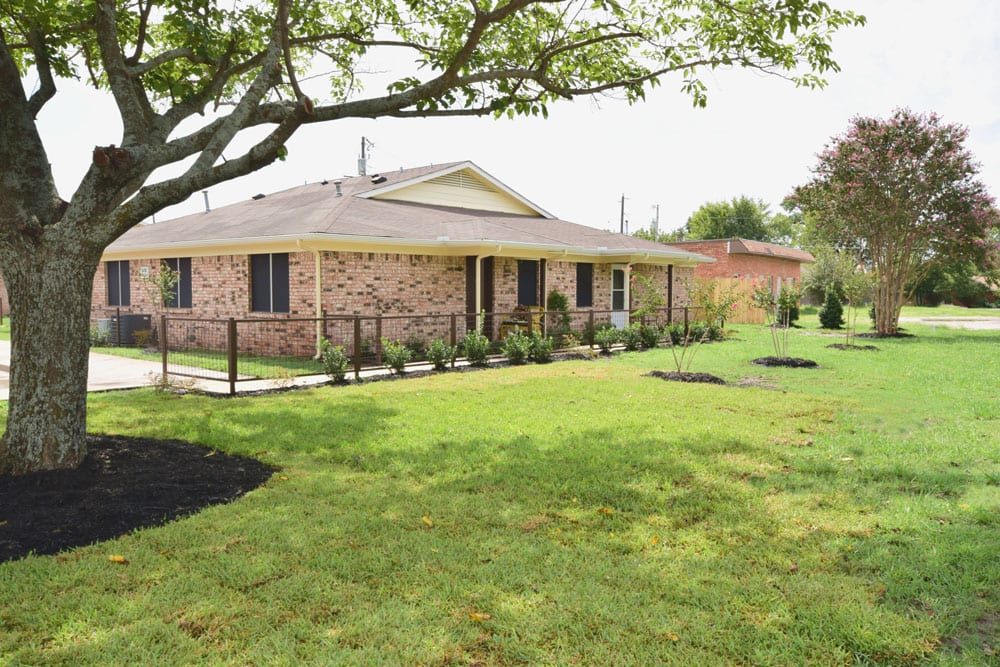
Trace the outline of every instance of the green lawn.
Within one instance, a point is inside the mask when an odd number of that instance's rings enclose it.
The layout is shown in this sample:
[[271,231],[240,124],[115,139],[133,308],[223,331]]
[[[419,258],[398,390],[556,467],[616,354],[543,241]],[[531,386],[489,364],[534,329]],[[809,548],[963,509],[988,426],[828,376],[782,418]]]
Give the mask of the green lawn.
[[[747,362],[773,353],[763,327],[735,326],[734,341],[704,346],[691,369],[723,376],[731,386],[685,385],[642,376],[647,370],[672,368],[668,349],[592,361],[566,362],[232,399],[166,395],[147,390],[92,395],[91,431],[191,440],[283,467],[267,485],[238,501],[162,527],[63,554],[0,564],[0,664],[346,664],[433,665],[998,664],[1000,635],[1000,332],[969,332],[910,325],[914,338],[875,341],[880,352],[837,351],[807,315],[788,351],[820,362],[819,369],[765,369]],[[108,562],[112,553],[126,556],[127,567]]]

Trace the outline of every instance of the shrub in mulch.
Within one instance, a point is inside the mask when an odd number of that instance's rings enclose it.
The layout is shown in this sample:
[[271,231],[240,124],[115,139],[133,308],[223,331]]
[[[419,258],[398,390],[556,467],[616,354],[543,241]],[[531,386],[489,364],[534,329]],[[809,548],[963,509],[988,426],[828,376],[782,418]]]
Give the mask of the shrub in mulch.
[[828,348],[842,350],[851,350],[874,351],[881,349],[873,345],[860,345],[837,343],[836,344],[832,344],[825,346]]
[[724,385],[727,384],[723,379],[713,375],[705,373],[669,371],[661,371],[655,370],[645,374],[646,376],[655,377],[669,381],[675,381],[693,383],[708,383]]
[[813,368],[819,366],[816,362],[811,360],[791,357],[780,357],[770,356],[754,359],[751,363],[758,366],[775,367],[806,368]]

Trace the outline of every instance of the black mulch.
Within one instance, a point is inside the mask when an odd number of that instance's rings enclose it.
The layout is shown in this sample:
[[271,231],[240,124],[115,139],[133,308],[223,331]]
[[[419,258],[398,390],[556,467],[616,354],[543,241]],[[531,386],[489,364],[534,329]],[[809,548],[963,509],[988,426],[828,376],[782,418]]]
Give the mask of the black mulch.
[[755,365],[771,367],[811,368],[817,367],[816,361],[798,358],[769,356],[755,359],[751,363]]
[[723,379],[713,375],[705,373],[666,371],[655,370],[645,374],[647,376],[660,378],[664,380],[694,383],[708,383],[724,385],[727,384]]
[[875,351],[879,350],[878,346],[870,345],[859,345],[838,343],[836,344],[832,344],[825,346],[828,348],[843,350]]
[[901,330],[894,334],[882,334],[875,332],[868,332],[856,334],[856,337],[861,338],[877,339],[886,338],[911,338],[916,336],[913,334],[904,332]]
[[269,479],[274,469],[254,459],[232,456],[185,442],[111,436],[87,436],[88,455],[79,469],[40,472],[16,477],[0,477],[0,562],[18,559],[32,553],[46,555],[120,536],[139,528],[156,526],[196,512],[207,506],[230,502],[261,485]]

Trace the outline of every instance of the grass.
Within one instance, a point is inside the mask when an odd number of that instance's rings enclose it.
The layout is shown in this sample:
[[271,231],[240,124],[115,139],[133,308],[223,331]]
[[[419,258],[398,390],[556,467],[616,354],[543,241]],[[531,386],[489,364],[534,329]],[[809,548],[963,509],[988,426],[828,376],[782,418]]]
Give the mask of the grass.
[[[323,374],[322,363],[307,357],[278,356],[270,357],[240,353],[237,358],[237,374],[246,377],[276,378],[302,375]],[[228,372],[228,359],[225,351],[192,349],[181,352],[169,352],[168,360],[171,368],[176,369],[182,367],[195,370],[200,369],[223,373]],[[158,362],[162,360],[162,353],[157,350],[148,351],[142,348],[136,347],[95,346],[90,349],[93,352],[149,361]]]
[[[820,362],[818,370],[754,368],[747,361],[772,353],[763,327],[735,326],[734,341],[704,346],[691,369],[723,376],[732,386],[685,385],[643,377],[646,370],[671,368],[669,350],[623,354],[610,359],[529,366],[226,400],[135,391],[91,396],[91,431],[184,439],[263,459],[283,469],[269,483],[240,500],[167,525],[56,556],[0,564],[0,664],[397,664],[402,665],[649,664],[997,664],[1000,636],[1000,405],[999,333],[908,326],[915,338],[876,341],[880,352],[833,351],[811,315],[805,315],[788,352]],[[110,554],[126,555],[127,567],[108,562]]]

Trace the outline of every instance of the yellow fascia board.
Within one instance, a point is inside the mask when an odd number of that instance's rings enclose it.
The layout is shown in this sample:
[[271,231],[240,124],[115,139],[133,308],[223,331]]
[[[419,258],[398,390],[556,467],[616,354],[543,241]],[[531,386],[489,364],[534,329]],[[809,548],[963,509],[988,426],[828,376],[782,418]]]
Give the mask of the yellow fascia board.
[[445,237],[434,239],[408,239],[322,234],[310,234],[297,236],[282,236],[211,240],[195,242],[172,242],[135,248],[122,248],[108,247],[102,257],[103,261],[232,255],[243,255],[282,252],[318,251],[362,252],[446,256],[488,256],[604,263],[636,263],[662,265],[694,266],[700,263],[715,262],[712,258],[679,251],[637,251],[581,248],[556,245],[480,240],[452,240]]

